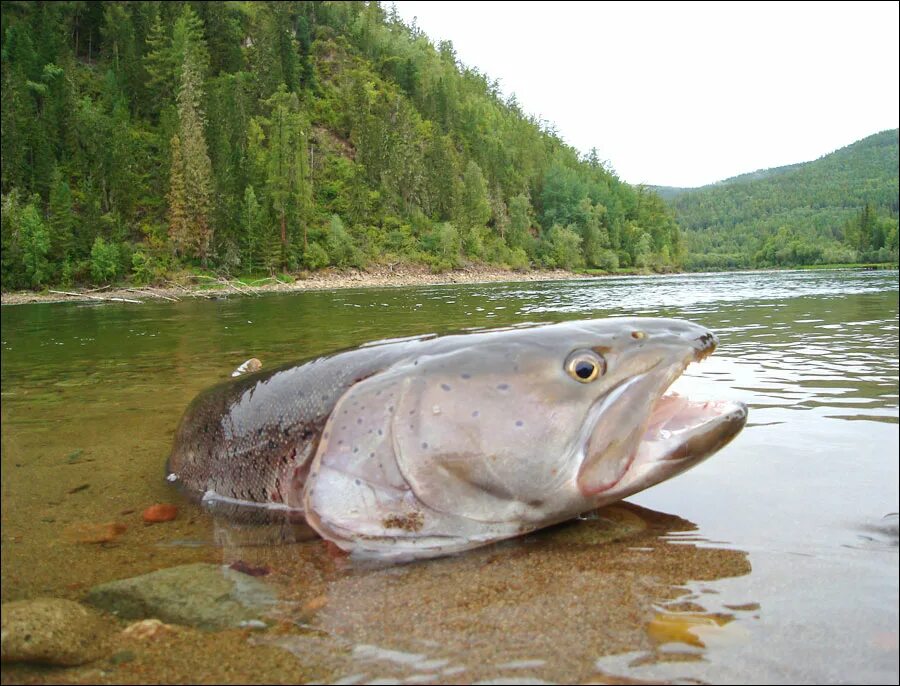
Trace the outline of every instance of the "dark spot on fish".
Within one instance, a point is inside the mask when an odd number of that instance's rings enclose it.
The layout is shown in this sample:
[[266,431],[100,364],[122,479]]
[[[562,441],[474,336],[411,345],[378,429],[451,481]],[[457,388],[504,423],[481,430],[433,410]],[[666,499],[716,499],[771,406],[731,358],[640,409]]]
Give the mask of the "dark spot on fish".
[[509,385],[504,383],[505,384],[501,384],[497,385],[497,389],[504,391],[509,389]]
[[381,436],[383,435],[383,431],[382,429],[378,429],[377,432],[378,435]]
[[516,426],[520,427],[524,425],[524,423],[522,420],[518,420],[515,422]]
[[415,413],[415,409],[413,409],[409,411],[409,415],[413,415]]
[[424,517],[421,512],[411,512],[400,515],[390,515],[382,520],[382,525],[386,528],[391,528],[414,532],[421,530],[424,524]]
[[339,445],[343,444],[343,440],[341,439],[337,441],[338,446]]
[[428,448],[428,444],[427,442],[423,442],[421,445],[421,446],[423,449],[427,449]]
[[357,424],[360,425],[362,424],[362,419],[360,418],[357,419]]
[[471,377],[472,376],[468,373],[464,373],[460,374],[460,377],[464,379],[470,379]]
[[388,409],[389,412],[393,412],[395,408],[394,407],[392,404]]
[[327,440],[329,437],[329,432],[326,432],[323,434],[323,438]]
[[361,483],[360,479],[355,479],[355,483],[356,485],[360,485]]
[[451,389],[451,387],[447,384],[441,384],[441,388],[445,391],[450,391]]
[[370,458],[373,458],[375,453],[374,452],[370,452],[369,455]]
[[353,453],[357,453],[359,452],[359,448],[355,446],[353,449]]
[[477,410],[472,412],[472,417],[478,417],[480,413]]

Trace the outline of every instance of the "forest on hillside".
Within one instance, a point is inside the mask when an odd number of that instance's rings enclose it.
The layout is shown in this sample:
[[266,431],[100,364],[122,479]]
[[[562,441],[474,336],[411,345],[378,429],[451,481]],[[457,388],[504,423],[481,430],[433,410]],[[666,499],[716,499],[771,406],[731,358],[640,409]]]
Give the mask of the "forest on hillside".
[[436,45],[377,2],[3,2],[2,7],[2,281],[3,289],[112,282],[155,283],[178,271],[203,269],[223,275],[271,275],[323,268],[412,261],[443,271],[472,261],[523,269],[534,267],[679,269],[686,255],[673,211],[652,191],[623,183],[594,153],[583,156],[563,142],[552,126],[521,111],[514,97],[502,98],[497,83],[459,62],[449,41]]
[[687,246],[686,269],[724,269],[868,262],[897,264],[898,257],[898,129],[873,135],[812,162],[746,174],[698,189],[660,189],[673,206]]

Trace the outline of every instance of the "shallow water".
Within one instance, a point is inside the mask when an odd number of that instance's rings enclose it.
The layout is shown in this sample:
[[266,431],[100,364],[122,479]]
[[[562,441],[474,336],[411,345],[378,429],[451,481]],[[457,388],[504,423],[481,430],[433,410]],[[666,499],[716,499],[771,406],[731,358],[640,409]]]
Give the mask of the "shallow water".
[[[260,681],[557,683],[633,679],[695,683],[896,683],[898,679],[898,532],[898,357],[898,287],[897,272],[828,271],[615,278],[558,282],[312,292],[251,298],[140,305],[31,305],[2,307],[2,601],[47,596],[81,599],[91,585],[190,562],[244,562],[267,567],[279,597],[277,628],[215,641],[196,637],[191,654],[104,665],[104,669],[36,670],[4,668],[3,680],[90,681],[215,680],[226,649],[240,656]],[[381,338],[519,323],[621,315],[692,318],[720,334],[716,355],[690,368],[675,388],[694,397],[741,399],[751,406],[749,424],[733,443],[695,469],[584,520],[451,558],[380,569],[350,567],[318,540],[267,545],[261,531],[231,527],[179,498],[163,481],[163,464],[180,414],[194,395],[254,355],[267,367]],[[178,502],[182,509],[176,521],[147,527],[139,518],[144,507],[156,502]],[[97,525],[123,523],[128,529],[109,543],[87,543]],[[271,659],[273,645],[288,660]]]

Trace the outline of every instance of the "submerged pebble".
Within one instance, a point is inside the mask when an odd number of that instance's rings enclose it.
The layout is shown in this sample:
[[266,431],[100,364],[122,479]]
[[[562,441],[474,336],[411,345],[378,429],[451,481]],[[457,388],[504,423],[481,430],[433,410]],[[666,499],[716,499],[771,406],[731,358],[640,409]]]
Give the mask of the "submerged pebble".
[[165,623],[158,619],[152,618],[134,622],[121,631],[123,637],[142,639],[154,639],[172,632],[177,631],[177,627]]
[[155,504],[143,510],[142,517],[143,521],[147,523],[160,523],[174,520],[177,516],[178,512],[178,507],[170,504]]
[[259,579],[216,564],[197,563],[165,569],[139,576],[101,584],[90,589],[86,598],[87,603],[126,619],[157,619],[163,622],[213,630],[237,627],[248,620],[259,619],[276,601],[275,594],[267,583]]
[[98,613],[74,601],[54,598],[39,598],[2,604],[2,639],[0,643],[0,658],[4,662],[35,662],[67,666],[78,665],[93,661],[102,655],[104,640],[108,632],[107,624]]

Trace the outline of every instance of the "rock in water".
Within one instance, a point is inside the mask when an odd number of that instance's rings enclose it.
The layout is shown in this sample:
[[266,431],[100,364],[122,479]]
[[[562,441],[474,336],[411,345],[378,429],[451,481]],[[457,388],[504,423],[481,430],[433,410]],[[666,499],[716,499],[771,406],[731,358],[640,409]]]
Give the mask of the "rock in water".
[[275,594],[266,582],[220,565],[198,563],[165,569],[140,576],[99,585],[92,588],[85,599],[87,603],[127,619],[157,618],[163,622],[197,627],[202,629],[215,630],[249,625],[251,621],[258,621],[268,608],[276,602]]
[[98,613],[73,601],[53,598],[38,599],[10,602],[2,605],[2,638],[0,642],[0,654],[3,662],[25,661],[67,666],[75,666],[95,660],[102,655],[104,639],[109,631],[107,624]]

